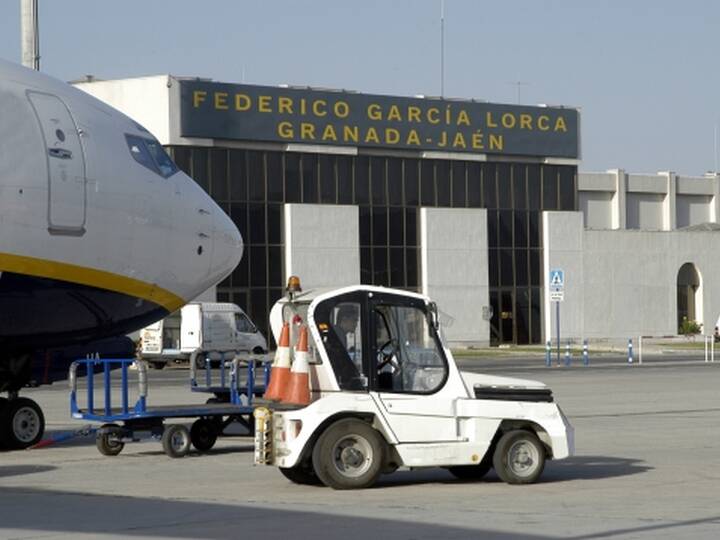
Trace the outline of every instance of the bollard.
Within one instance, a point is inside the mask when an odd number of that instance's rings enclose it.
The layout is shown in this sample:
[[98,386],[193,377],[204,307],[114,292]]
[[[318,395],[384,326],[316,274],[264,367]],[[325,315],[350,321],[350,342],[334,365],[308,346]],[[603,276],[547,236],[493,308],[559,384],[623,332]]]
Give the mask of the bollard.
[[633,346],[632,339],[631,337],[628,341],[628,364],[632,364],[633,362]]
[[551,367],[552,363],[551,358],[551,342],[548,340],[546,343],[546,352],[545,361],[546,367]]
[[570,341],[569,343],[569,340],[566,344],[565,362],[565,366],[570,366],[571,364]]
[[709,362],[709,354],[708,336],[705,335],[703,336],[704,340],[704,358],[705,364]]
[[588,366],[589,365],[588,344],[588,340],[584,338],[583,345],[583,362],[584,366]]

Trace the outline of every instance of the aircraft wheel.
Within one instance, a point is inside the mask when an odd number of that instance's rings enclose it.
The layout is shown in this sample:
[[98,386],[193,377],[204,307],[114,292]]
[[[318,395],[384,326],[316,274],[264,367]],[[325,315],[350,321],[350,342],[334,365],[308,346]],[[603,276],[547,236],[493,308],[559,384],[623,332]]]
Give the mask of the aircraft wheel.
[[120,439],[121,435],[120,430],[115,424],[104,424],[101,428],[96,437],[96,447],[100,453],[106,456],[116,456],[123,450],[124,444]]
[[165,452],[169,457],[176,458],[184,457],[190,451],[191,440],[190,433],[185,426],[178,424],[174,424],[165,428],[162,437],[162,445]]
[[511,484],[527,484],[534,483],[540,476],[544,468],[546,456],[546,450],[535,434],[525,430],[515,430],[505,433],[499,440],[495,449],[493,460],[493,465],[499,477],[505,482]]
[[39,442],[44,434],[45,420],[41,409],[35,401],[27,398],[17,398],[6,403],[0,424],[0,429],[4,429],[4,440],[8,448],[15,449],[25,449]]
[[319,438],[313,450],[312,461],[314,471],[324,484],[335,489],[360,489],[372,486],[380,476],[385,459],[386,444],[381,434],[365,421],[353,418],[340,420],[328,427]]

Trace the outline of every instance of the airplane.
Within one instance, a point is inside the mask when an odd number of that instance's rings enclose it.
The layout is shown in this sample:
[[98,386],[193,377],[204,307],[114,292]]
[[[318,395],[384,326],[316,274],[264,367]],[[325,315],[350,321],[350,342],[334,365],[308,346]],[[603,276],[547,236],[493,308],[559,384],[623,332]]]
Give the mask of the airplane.
[[27,448],[42,439],[45,415],[35,401],[19,396],[20,389],[35,381],[32,371],[33,358],[40,354],[50,365],[58,350],[78,351],[101,342],[108,350],[119,348],[107,339],[128,334],[166,316],[225,278],[237,265],[243,254],[243,240],[235,224],[192,178],[180,171],[154,136],[135,121],[71,85],[25,67],[0,59],[0,392],[7,392],[8,399],[0,398],[0,442],[11,448]]

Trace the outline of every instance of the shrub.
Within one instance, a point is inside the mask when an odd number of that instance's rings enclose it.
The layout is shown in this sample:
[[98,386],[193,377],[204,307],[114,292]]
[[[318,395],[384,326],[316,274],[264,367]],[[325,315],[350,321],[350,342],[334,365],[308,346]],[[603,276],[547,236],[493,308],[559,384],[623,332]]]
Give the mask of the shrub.
[[693,320],[689,320],[687,317],[683,317],[683,319],[679,328],[679,335],[692,336],[701,333],[703,325]]

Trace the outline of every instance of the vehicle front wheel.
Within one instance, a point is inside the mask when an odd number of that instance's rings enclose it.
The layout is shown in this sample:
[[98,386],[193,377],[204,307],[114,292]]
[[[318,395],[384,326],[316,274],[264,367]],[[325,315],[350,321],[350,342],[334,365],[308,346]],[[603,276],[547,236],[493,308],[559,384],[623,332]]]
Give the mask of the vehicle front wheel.
[[493,465],[499,477],[508,484],[528,484],[536,482],[544,469],[546,454],[545,448],[534,433],[524,430],[514,430],[504,434],[497,443],[493,459]]
[[350,418],[338,421],[327,428],[319,438],[314,447],[312,457],[313,468],[319,479],[326,485],[334,489],[360,489],[372,486],[376,481],[381,473],[385,458],[386,444],[381,434],[365,421]]

